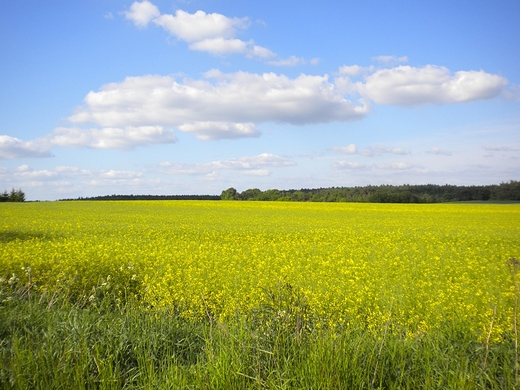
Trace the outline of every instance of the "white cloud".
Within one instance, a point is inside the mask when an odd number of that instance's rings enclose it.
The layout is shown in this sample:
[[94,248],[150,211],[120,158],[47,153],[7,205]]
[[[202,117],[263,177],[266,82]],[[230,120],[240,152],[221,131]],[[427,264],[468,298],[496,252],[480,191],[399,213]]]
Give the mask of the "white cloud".
[[364,169],[368,167],[364,164],[361,164],[356,162],[338,161],[334,163],[333,162],[332,167],[335,169],[341,169],[339,170],[348,169]]
[[219,37],[195,42],[189,45],[189,48],[196,51],[205,51],[216,55],[233,54],[243,54],[250,58],[254,57],[263,58],[270,58],[275,56],[275,54],[269,50],[260,46],[254,45],[253,41],[245,42],[239,39],[227,39]]
[[17,138],[4,135],[0,135],[0,159],[30,158],[44,157],[48,157],[52,156],[46,144],[36,141],[24,141]]
[[165,130],[160,126],[142,126],[136,127],[128,126],[124,128],[106,127],[101,129],[93,128],[88,129],[74,128],[57,128],[44,139],[51,145],[67,147],[86,147],[102,149],[119,149],[128,150],[133,149],[138,146],[144,146],[156,144],[173,143],[177,141],[176,137],[171,130]]
[[375,155],[375,152],[373,148],[369,147],[367,148],[361,152],[362,155],[367,157],[371,157]]
[[[370,111],[369,98],[378,103],[411,106],[419,104],[450,103],[489,98],[497,95],[507,82],[504,78],[481,71],[461,71],[453,74],[446,68],[429,65],[422,68],[403,66],[375,71],[371,68],[363,68],[355,66],[339,68],[344,75],[331,82],[327,76],[301,74],[296,78],[274,73],[255,74],[246,72],[226,73],[213,69],[204,74],[204,78],[197,80],[187,79],[179,80],[173,76],[148,75],[127,78],[123,81],[106,84],[99,89],[88,93],[82,106],[69,119],[71,126],[57,128],[46,136],[28,142],[7,136],[0,136],[0,158],[35,157],[51,156],[49,150],[52,146],[97,148],[102,149],[132,149],[139,146],[177,142],[171,126],[204,140],[231,139],[260,136],[259,124],[269,122],[299,125],[360,120]],[[387,153],[402,155],[410,154],[410,150],[399,148],[369,147],[360,153],[365,156]],[[362,72],[374,72],[365,77],[364,81],[353,83],[347,75]],[[357,91],[362,98],[355,102],[346,98],[344,94]],[[336,147],[334,151],[353,154],[351,149]]]
[[342,161],[333,162],[332,167],[335,169],[343,170],[347,169],[351,170],[355,169],[360,170],[360,169],[381,170],[407,170],[415,166],[412,164],[401,162],[375,164],[368,165],[356,162],[349,162],[344,160]]
[[223,180],[223,177],[219,172],[215,171],[201,176],[201,181],[206,182],[215,182]]
[[[33,168],[26,164],[13,168],[0,168],[0,180],[6,188],[23,188],[28,200],[38,200],[77,197],[93,196],[109,194],[163,194],[202,193],[207,190],[211,193],[218,193],[222,190],[223,184],[219,184],[215,187],[202,186],[196,189],[192,187],[194,181],[186,177],[188,185],[178,181],[172,182],[157,178],[156,174],[161,173],[157,169],[135,170],[100,169],[94,170],[85,169],[74,166],[57,166],[53,168],[43,169]],[[247,170],[229,171],[233,177]],[[210,173],[204,177],[200,179],[219,178],[214,174]],[[258,176],[262,172],[256,172]]]
[[42,180],[51,179],[55,178],[58,174],[59,173],[49,170],[37,170],[39,171],[29,170],[27,169],[20,172],[16,172],[15,177],[18,177],[27,180],[27,179],[36,180]]
[[277,55],[270,50],[256,44],[251,40],[246,42],[235,37],[238,32],[249,27],[250,23],[249,18],[232,18],[216,13],[209,14],[203,11],[199,10],[192,14],[182,10],[176,10],[175,15],[169,14],[161,14],[157,7],[148,1],[133,3],[129,11],[125,12],[126,18],[133,21],[136,26],[143,27],[152,22],[167,31],[171,36],[188,43],[191,50],[208,52],[214,55],[237,54],[243,54],[249,58],[272,58]]
[[404,155],[412,153],[407,149],[399,148],[391,148],[381,147],[377,147],[377,151],[380,153],[387,153],[400,155]]
[[[214,55],[242,54],[249,58],[269,59],[276,57],[275,53],[264,47],[255,44],[253,40],[244,41],[235,37],[239,32],[248,28],[250,24],[249,18],[228,17],[218,13],[209,13],[199,10],[192,14],[182,10],[176,10],[175,15],[169,14],[161,14],[158,8],[150,2],[146,0],[141,2],[134,2],[128,11],[124,12],[126,18],[132,21],[137,27],[145,27],[151,22],[161,27],[169,34],[177,39],[188,43],[190,50],[209,52]],[[273,61],[275,65],[298,65],[306,61],[293,56],[286,60]],[[310,63],[315,64],[320,60],[314,59]]]
[[284,167],[289,166],[294,166],[295,164],[293,161],[285,157],[275,155],[267,153],[264,153],[259,155],[250,157],[247,156],[236,159],[226,160],[231,162],[236,161],[242,164],[243,163],[249,167],[250,166],[256,167],[261,166]]
[[293,66],[302,65],[306,63],[305,59],[298,57],[294,56],[290,56],[290,57],[286,59],[282,59],[274,61],[269,61],[268,64],[276,66]]
[[247,176],[267,176],[271,175],[271,171],[264,169],[258,169],[256,170],[252,170],[241,172],[240,175]]
[[143,180],[143,172],[135,171],[109,170],[87,170],[72,166],[58,166],[48,169],[34,169],[25,164],[13,169],[8,169],[0,170],[0,177],[3,183],[9,183],[9,187],[23,188],[29,199],[54,199],[61,194],[66,194],[77,193],[73,196],[88,196],[88,187],[96,187],[98,193],[100,186],[105,186],[106,193],[128,193],[134,190],[140,186],[146,188],[152,182]]
[[218,69],[213,68],[203,74],[204,78],[209,79],[213,79],[221,81],[229,80],[227,81],[233,80],[235,74],[231,73],[224,73]]
[[408,58],[407,56],[403,56],[399,57],[392,55],[382,55],[380,56],[372,57],[372,60],[376,62],[382,63],[388,65],[390,65],[402,63],[406,63],[408,62]]
[[440,155],[451,156],[452,154],[451,152],[442,150],[437,147],[433,147],[432,149],[428,151],[428,153],[433,154]]
[[140,2],[134,2],[131,6],[129,11],[124,12],[126,19],[131,20],[135,25],[139,27],[143,27],[147,26],[150,21],[160,16],[160,12],[158,8],[150,2],[146,0]]
[[395,68],[379,70],[365,78],[365,83],[357,83],[358,89],[361,94],[380,104],[386,104],[406,106],[414,106],[424,104],[436,104],[466,102],[476,100],[493,98],[500,94],[503,87],[507,84],[507,80],[500,76],[487,73],[483,71],[459,71],[453,74],[445,67],[428,65],[421,68],[406,66],[400,66]]
[[344,65],[346,66],[341,66],[338,71],[340,75],[355,76],[356,76],[366,71],[368,69],[367,68],[359,66],[360,65]]
[[233,38],[236,34],[238,29],[244,29],[249,26],[249,22],[247,18],[229,18],[221,14],[216,13],[208,14],[200,10],[192,14],[181,10],[177,10],[175,16],[170,14],[164,14],[155,18],[154,23],[162,27],[172,35],[186,42],[195,42],[215,38]]
[[245,53],[247,50],[247,43],[239,39],[227,39],[220,37],[198,41],[190,44],[189,48],[193,50],[200,51],[206,51],[215,54],[240,53]]
[[107,170],[100,170],[102,171],[98,172],[97,176],[102,179],[110,179],[112,180],[117,179],[134,179],[140,177],[142,177],[142,173],[139,172],[129,171]]
[[124,179],[111,180],[103,179],[93,179],[86,183],[89,186],[95,187],[110,186],[139,186],[144,184],[143,180],[139,178],[135,178],[130,180]]
[[378,169],[391,170],[402,170],[409,169],[413,167],[413,164],[406,163],[402,162],[397,162],[393,163],[387,163],[379,164],[376,166]]
[[77,167],[67,166],[58,166],[54,168],[54,171],[65,176],[73,177],[77,177],[88,176],[92,174],[92,172],[88,170],[84,170]]
[[333,147],[332,150],[340,153],[349,154],[356,154],[357,152],[357,148],[355,144],[349,144],[348,146],[342,147]]
[[386,154],[390,154],[403,155],[411,154],[411,151],[407,149],[401,148],[390,148],[382,146],[372,147],[373,146],[369,146],[361,152],[361,155],[368,157],[372,157],[376,155]]
[[218,122],[197,122],[181,125],[179,126],[179,130],[194,134],[200,139],[205,140],[226,139],[224,138],[233,139],[251,137],[259,137],[260,132],[253,123],[240,123]]
[[339,68],[339,73],[342,74],[349,76],[356,76],[362,72],[364,68],[362,66],[356,65],[345,65]]
[[205,175],[216,171],[225,170],[237,170],[249,175],[265,176],[271,173],[262,167],[285,167],[295,165],[295,162],[287,158],[267,153],[264,153],[256,156],[246,156],[239,158],[231,159],[220,161],[214,161],[206,163],[190,164],[173,164],[169,162],[165,162],[158,164],[163,168],[165,173],[172,174]]
[[[297,125],[361,119],[369,111],[367,104],[357,105],[343,97],[337,90],[334,84],[328,81],[328,76],[311,76],[303,74],[294,79],[273,73],[257,74],[242,72],[227,74],[215,70],[206,73],[206,78],[214,78],[216,82],[201,80],[186,80],[178,83],[173,77],[152,75],[126,78],[123,82],[107,84],[97,92],[90,92],[85,99],[85,105],[69,118],[71,122],[80,124],[93,123],[102,127],[151,126],[177,126],[182,130],[198,133],[204,139],[227,138],[237,135],[253,136],[258,134],[251,124],[270,122],[288,123]],[[235,129],[206,133],[209,123],[235,123]]]
[[[256,58],[261,58],[265,59],[275,57],[276,55],[275,53],[268,49],[257,45],[253,45],[251,49],[250,49],[246,52],[246,56],[249,58],[258,57]],[[250,41],[251,45],[253,41]]]
[[10,172],[11,180],[27,180],[27,179],[43,181],[56,180],[87,179],[119,180],[124,179],[135,179],[143,176],[142,172],[113,170],[102,170],[96,171],[86,170],[71,166],[57,166],[53,169],[35,170],[25,164]]
[[506,146],[483,146],[483,150],[484,149],[488,151],[517,151],[520,149],[513,148]]

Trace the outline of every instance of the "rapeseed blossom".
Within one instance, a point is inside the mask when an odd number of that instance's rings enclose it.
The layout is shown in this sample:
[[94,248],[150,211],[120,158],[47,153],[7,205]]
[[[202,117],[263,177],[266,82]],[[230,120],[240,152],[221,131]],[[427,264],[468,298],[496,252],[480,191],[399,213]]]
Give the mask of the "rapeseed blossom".
[[376,330],[391,322],[412,338],[453,321],[463,322],[481,340],[487,337],[493,322],[490,340],[497,343],[511,327],[515,292],[506,263],[507,259],[520,256],[520,207],[516,205],[424,204],[414,205],[390,204],[176,201],[14,203],[0,206],[0,292],[12,285],[29,283],[41,291],[64,289],[93,303],[105,293],[114,293],[123,298],[131,295],[154,307],[171,307],[187,318],[200,319],[209,314],[222,321],[249,313],[269,300],[268,291],[286,284],[303,296],[308,307],[304,314],[318,327],[339,328],[354,325]]

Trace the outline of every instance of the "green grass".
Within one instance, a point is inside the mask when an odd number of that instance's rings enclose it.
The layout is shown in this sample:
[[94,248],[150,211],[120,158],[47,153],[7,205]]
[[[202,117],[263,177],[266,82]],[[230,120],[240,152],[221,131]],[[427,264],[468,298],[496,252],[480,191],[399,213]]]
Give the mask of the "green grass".
[[514,340],[512,334],[506,336],[502,343],[489,346],[475,341],[463,322],[446,324],[441,329],[411,338],[390,319],[376,331],[368,331],[360,324],[339,329],[317,329],[306,317],[305,297],[288,286],[281,285],[277,291],[269,291],[269,303],[253,310],[249,316],[236,318],[228,323],[217,322],[209,312],[204,321],[187,320],[168,310],[145,307],[133,300],[118,305],[113,297],[107,296],[95,305],[56,297],[52,299],[23,290],[15,291],[0,304],[0,388],[5,389],[514,389],[516,385]]

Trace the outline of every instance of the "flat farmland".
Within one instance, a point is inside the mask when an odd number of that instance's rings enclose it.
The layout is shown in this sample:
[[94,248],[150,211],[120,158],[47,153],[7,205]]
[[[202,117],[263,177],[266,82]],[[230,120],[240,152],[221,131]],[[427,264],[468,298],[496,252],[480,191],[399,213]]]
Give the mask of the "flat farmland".
[[154,201],[148,202],[74,202],[1,205],[0,264],[4,284],[14,276],[25,283],[31,275],[31,281],[41,291],[65,288],[73,295],[87,294],[91,301],[97,297],[90,293],[103,286],[120,292],[132,291],[154,306],[174,305],[187,316],[201,317],[205,315],[204,299],[212,313],[223,319],[236,313],[243,313],[262,303],[265,290],[280,284],[288,284],[304,293],[316,321],[334,325],[362,320],[369,326],[380,323],[381,317],[389,313],[412,330],[425,330],[453,317],[469,321],[477,334],[485,332],[496,307],[495,337],[512,323],[513,291],[507,260],[520,255],[520,208],[516,205],[401,205],[238,202]]
[[[307,203],[216,201],[78,201],[13,204],[0,204],[0,305],[11,305],[21,290],[50,300],[52,296],[82,308],[100,308],[108,298],[115,309],[133,300],[145,311],[169,310],[178,318],[191,323],[228,324],[254,319],[264,330],[280,318],[299,333],[328,332],[334,338],[349,329],[357,329],[377,341],[396,336],[403,343],[456,327],[480,347],[485,364],[494,346],[508,344],[511,353],[515,336],[519,288],[516,274],[520,255],[520,206],[513,204],[427,204]],[[381,368],[378,357],[370,370],[369,380]],[[515,362],[509,365],[514,378]],[[257,378],[251,373],[244,378]]]

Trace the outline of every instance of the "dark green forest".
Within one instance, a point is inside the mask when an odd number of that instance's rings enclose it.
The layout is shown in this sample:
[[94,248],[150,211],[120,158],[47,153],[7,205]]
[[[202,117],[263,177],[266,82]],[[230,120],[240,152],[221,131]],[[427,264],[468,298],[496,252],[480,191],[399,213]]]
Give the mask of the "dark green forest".
[[132,195],[114,195],[108,195],[92,197],[81,197],[74,199],[60,199],[61,201],[74,200],[219,200],[222,198],[218,195]]
[[495,185],[471,186],[441,185],[430,184],[424,185],[403,185],[395,186],[391,185],[346,187],[338,187],[311,189],[285,190],[270,189],[262,192],[258,187],[240,192],[233,188],[222,191],[220,198],[224,200],[250,200],[273,201],[342,202],[404,203],[432,203],[462,201],[520,201],[520,182],[516,181]]
[[469,201],[520,201],[520,181],[511,181],[495,185],[470,186],[442,185],[429,184],[423,185],[410,185],[406,184],[397,186],[391,185],[319,188],[315,189],[296,189],[286,190],[270,189],[263,191],[257,188],[249,189],[239,192],[232,187],[222,191],[221,195],[110,195],[91,197],[82,197],[74,199],[59,199],[63,200],[221,200],[276,201],[321,202],[362,202],[385,203],[431,203]]

